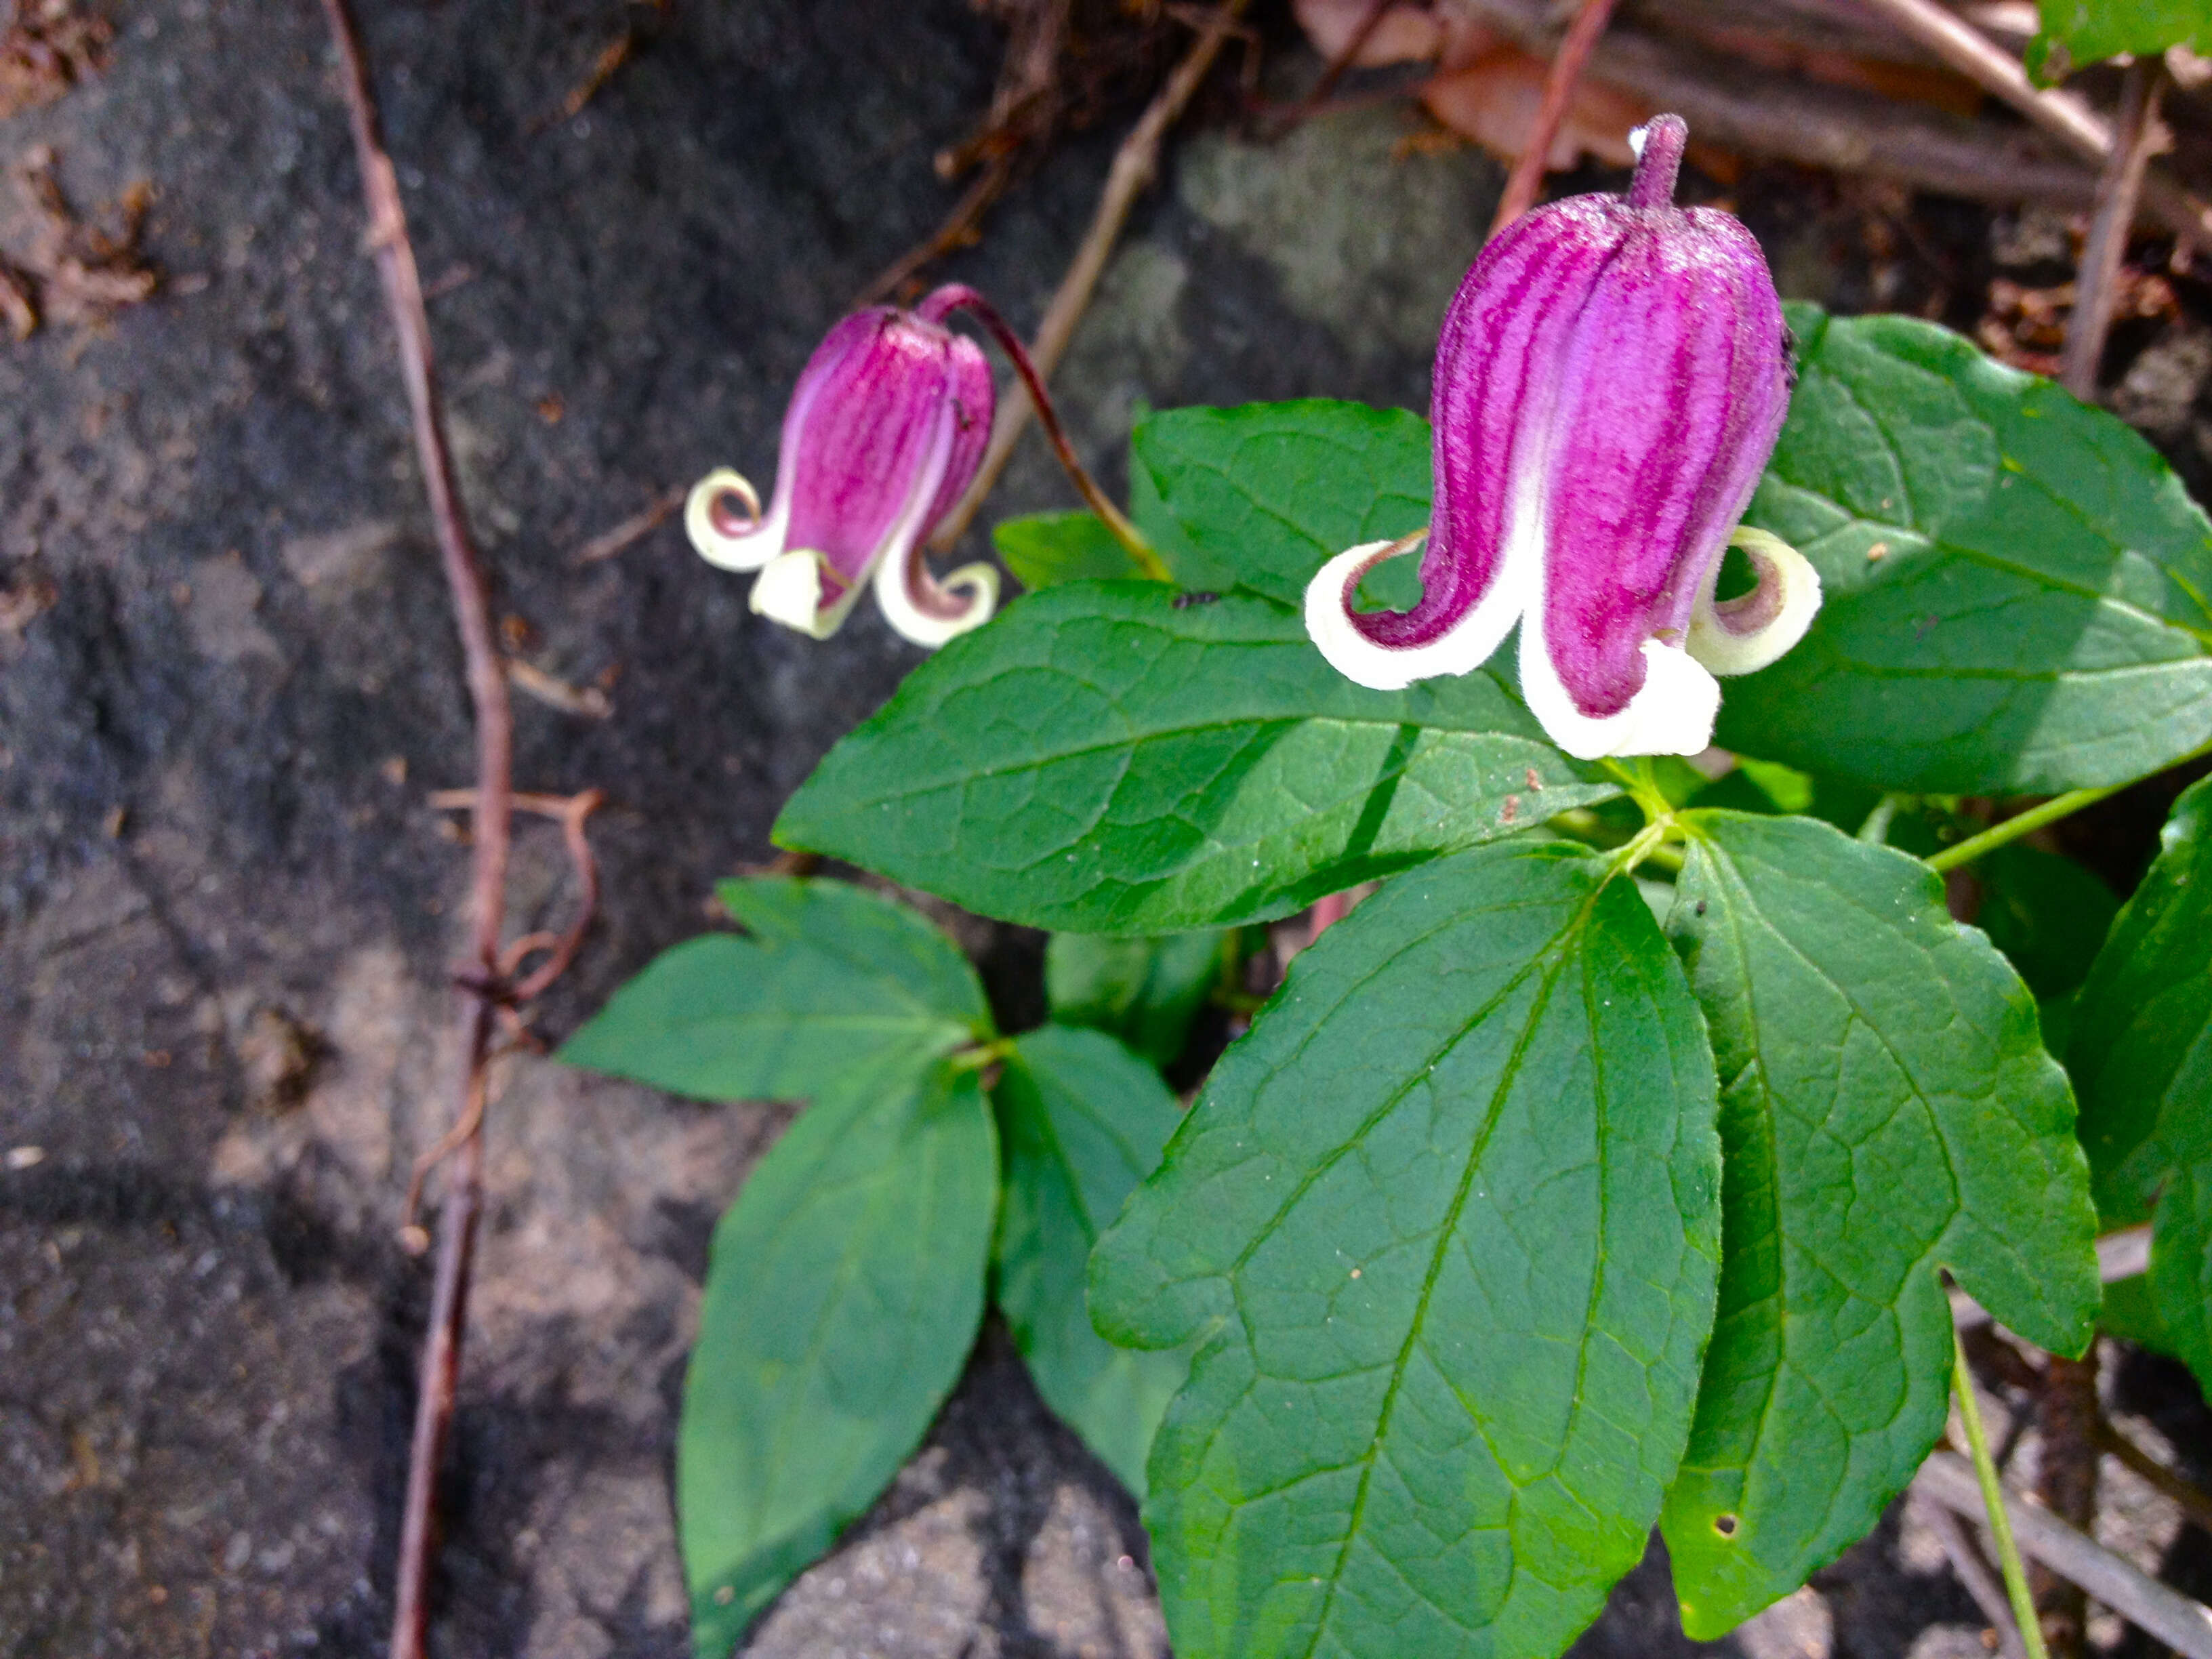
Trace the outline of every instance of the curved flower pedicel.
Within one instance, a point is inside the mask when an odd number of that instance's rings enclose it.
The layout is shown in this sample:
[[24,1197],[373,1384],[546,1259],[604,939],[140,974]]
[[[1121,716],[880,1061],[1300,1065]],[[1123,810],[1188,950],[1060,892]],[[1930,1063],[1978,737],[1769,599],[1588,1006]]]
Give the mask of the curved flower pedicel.
[[[1709,744],[1720,697],[1714,675],[1751,672],[1802,639],[1820,600],[1817,574],[1796,551],[1769,534],[1735,528],[1776,441],[1790,400],[1789,342],[1774,287],[1755,240],[1731,215],[1671,205],[1687,128],[1671,114],[1648,125],[1628,198],[1574,197],[1523,216],[1484,247],[1455,297],[1442,329],[1432,392],[1436,495],[1419,604],[1406,612],[1354,611],[1353,595],[1368,569],[1418,539],[1355,547],[1328,562],[1306,592],[1307,629],[1329,663],[1354,681],[1382,690],[1476,668],[1521,624],[1520,678],[1527,703],[1559,747],[1577,757],[1697,752]],[[1717,603],[1714,586],[1731,532],[1759,577],[1749,594]]]
[[783,423],[775,489],[765,516],[750,483],[726,468],[709,474],[690,492],[684,523],[692,544],[708,561],[726,569],[759,572],[750,599],[752,610],[820,639],[834,634],[871,582],[890,623],[908,640],[933,647],[989,619],[998,598],[999,573],[988,563],[969,564],[939,581],[926,566],[921,543],[975,477],[990,432],[996,394],[981,348],[944,326],[944,319],[967,299],[968,289],[946,288],[932,294],[913,313],[878,307],[848,316],[833,328],[801,372]]

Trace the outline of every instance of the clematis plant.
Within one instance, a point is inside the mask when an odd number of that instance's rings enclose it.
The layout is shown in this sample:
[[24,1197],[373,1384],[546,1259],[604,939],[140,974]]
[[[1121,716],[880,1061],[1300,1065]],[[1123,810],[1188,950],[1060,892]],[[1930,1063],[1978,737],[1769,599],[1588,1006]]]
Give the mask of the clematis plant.
[[802,370],[783,422],[776,486],[765,514],[750,481],[726,467],[710,473],[689,492],[684,521],[690,541],[704,559],[725,569],[758,573],[750,599],[753,611],[820,639],[839,629],[863,590],[872,585],[887,621],[905,638],[932,648],[988,621],[997,605],[999,573],[988,562],[967,564],[940,580],[925,559],[926,541],[968,492],[983,463],[997,399],[981,349],[945,325],[957,312],[973,313],[1012,359],[1062,463],[1109,528],[1141,562],[1152,551],[1078,462],[1024,344],[993,306],[972,288],[951,283],[932,292],[912,312],[881,306],[851,314],[835,325]]
[[[1639,163],[1626,198],[1586,194],[1527,214],[1484,247],[1454,298],[1442,330],[1433,380],[1435,520],[1425,533],[1350,548],[1322,568],[1306,592],[1306,626],[1329,663],[1357,683],[1384,690],[1477,668],[1518,623],[1522,695],[1554,742],[1577,757],[1697,753],[1710,745],[1720,695],[1714,675],[1746,673],[1771,662],[1804,635],[1820,600],[1817,574],[1795,550],[1770,533],[1741,538],[1759,579],[1752,592],[1723,603],[1714,596],[1722,555],[1779,434],[1790,396],[1790,343],[1771,279],[1755,240],[1731,215],[1671,202],[1687,131],[1680,118],[1662,115],[1641,131]],[[1362,577],[1426,535],[1421,601],[1407,611],[1360,612],[1352,603]]]
[[[1182,1659],[1554,1659],[1662,1530],[1685,1632],[1717,1639],[1863,1537],[1905,1489],[1957,1490],[1962,1471],[1939,1447],[1962,1357],[1954,1294],[2053,1355],[2089,1354],[2099,1327],[2172,1351],[2212,1382],[2212,1105],[2198,1058],[2212,1043],[2212,783],[2182,796],[2156,863],[2129,902],[2057,851],[2009,843],[2212,745],[2212,526],[2160,459],[2111,416],[1920,319],[1784,312],[1751,235],[1728,215],[1671,204],[1685,130],[1657,119],[1627,194],[1565,200],[1519,220],[1477,258],[1442,329],[1433,417],[1328,400],[1146,413],[1130,439],[1131,525],[1075,470],[1093,509],[998,526],[1028,595],[990,620],[991,582],[929,577],[921,550],[956,520],[993,411],[981,351],[945,327],[966,311],[1027,368],[1018,339],[967,289],[840,323],[799,381],[769,511],[733,473],[702,483],[692,531],[711,558],[757,570],[757,608],[822,634],[872,584],[903,632],[946,642],[785,805],[774,839],[1052,938],[1043,952],[1042,1029],[1008,1031],[958,947],[913,908],[836,880],[758,876],[718,890],[739,927],[674,945],[568,1041],[567,1060],[711,1101],[799,1097],[807,1107],[749,1176],[715,1237],[679,1434],[676,1494],[699,1659],[725,1659],[787,1583],[874,1501],[928,1430],[994,1304],[1045,1401],[1143,1500],[1168,1632]],[[2098,1232],[2150,1221],[2151,1266],[2132,1293],[2100,1284]],[[1426,539],[1417,604],[1360,611],[1361,578]],[[1969,1385],[1957,1397],[1985,1492],[1998,1479]],[[1518,626],[1520,698],[1492,657]],[[1375,889],[1321,932],[1322,896]],[[1755,580],[1721,597],[1731,545]]]

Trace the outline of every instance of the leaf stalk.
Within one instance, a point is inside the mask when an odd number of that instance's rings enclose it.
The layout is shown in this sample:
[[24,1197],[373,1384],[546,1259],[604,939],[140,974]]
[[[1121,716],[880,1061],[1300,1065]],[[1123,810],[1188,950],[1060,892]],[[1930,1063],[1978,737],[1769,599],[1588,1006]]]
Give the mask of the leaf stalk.
[[1978,1480],[1990,1529],[1997,1551],[2008,1597],[2028,1659],[2050,1659],[2028,1587],[2024,1566],[2006,1511],[2000,1481],[1980,1415],[1974,1384],[1962,1340],[1954,1330],[1954,1387],[1972,1461]]

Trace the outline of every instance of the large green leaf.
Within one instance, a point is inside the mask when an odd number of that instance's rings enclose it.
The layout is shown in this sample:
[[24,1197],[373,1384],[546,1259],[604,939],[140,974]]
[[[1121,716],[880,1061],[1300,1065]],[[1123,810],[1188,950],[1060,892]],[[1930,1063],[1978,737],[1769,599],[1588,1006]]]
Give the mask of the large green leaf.
[[1238,586],[1291,605],[1301,604],[1305,586],[1327,559],[1354,544],[1401,536],[1427,523],[1431,492],[1431,429],[1415,414],[1347,402],[1307,400],[1227,409],[1188,408],[1152,414],[1134,428],[1132,442],[1133,505],[1140,525],[1186,587],[1224,591]]
[[1205,1096],[1093,1259],[1093,1314],[1109,1337],[1156,1346],[1200,1340],[1192,1374],[1154,1441],[1146,1514],[1172,1638],[1182,1659],[1297,1655],[1546,1659],[1596,1613],[1610,1584],[1640,1558],[1685,1440],[1713,1301],[1720,1230],[1714,1072],[1694,1002],[1644,899],[1577,848],[1516,843],[1465,853],[1393,880],[1295,960],[1282,990],[1216,1069]]
[[1121,935],[1157,933],[1279,917],[1325,894],[1616,793],[1615,786],[1559,755],[1519,703],[1485,672],[1385,694],[1353,685],[1322,661],[1292,612],[1242,595],[1200,604],[1153,582],[1075,582],[1021,599],[985,628],[957,639],[910,674],[884,708],[838,744],[787,806],[775,830],[779,843],[843,856],[986,915],[1054,929]]
[[980,984],[964,957],[935,927],[904,906],[839,881],[763,878],[720,884],[717,896],[750,934],[708,933],[669,949],[617,991],[603,1011],[565,1042],[557,1057],[566,1063],[644,1082],[672,1091],[715,1100],[805,1097],[835,1084],[848,1072],[895,1054],[927,1059],[991,1034],[991,1021]]
[[2110,1225],[2131,1224],[2155,1204],[2149,1288],[2160,1319],[2183,1357],[2212,1391],[2212,778],[2185,791],[2166,828],[2160,854],[2117,920],[2076,1004],[2067,1058],[2082,1102],[2081,1134],[2096,1178],[2099,1203]]
[[1061,1024],[1091,1028],[1112,1034],[1155,1066],[1169,1066],[1182,1051],[1194,1018],[1221,973],[1225,935],[1216,929],[1158,938],[1118,939],[1058,933],[1047,942],[1044,982],[1052,1018]]
[[1705,1363],[1695,1426],[1663,1518],[1686,1632],[1712,1638],[1784,1594],[1869,1530],[1942,1431],[1952,1358],[1951,1317],[1937,1269],[1948,1268],[2000,1319],[2030,1339],[2063,1353],[2082,1351],[2100,1303],[2093,1212],[2065,1077],[2043,1051],[2033,999],[1984,936],[1950,920],[1938,878],[1918,861],[1807,819],[1695,813],[1670,923],[1708,1021],[1723,1085],[1725,1243],[1718,1318]]
[[1801,340],[1801,377],[1782,439],[1747,518],[1796,544],[1820,570],[1826,601],[1808,637],[1771,668],[1727,686],[1717,740],[1726,746],[1885,788],[1956,793],[2047,792],[2121,781],[2154,771],[2212,737],[2212,528],[2166,465],[2130,428],[2045,381],[1998,365],[1946,330],[1903,317],[1831,319],[1813,307],[1791,307]]
[[1085,1295],[1091,1248],[1133,1188],[1154,1169],[1181,1113],[1158,1073],[1103,1032],[1048,1026],[1020,1037],[994,1093],[1006,1151],[1006,1183],[997,1243],[998,1303],[1045,1401],[1133,1492],[1143,1494],[1145,1458],[1163,1411],[1188,1372],[1188,1355],[1115,1348],[1093,1330]]
[[[2123,53],[2154,54],[2178,44],[2202,51],[2212,46],[2212,0],[2039,0],[2041,28],[2027,53],[2030,67],[2041,75],[2046,70],[2057,75]],[[2054,48],[2063,48],[2063,63],[2050,63]]]
[[994,545],[1010,572],[1027,588],[1036,590],[1074,580],[1134,578],[1143,575],[1134,561],[1096,514],[1088,511],[1039,513],[1001,521],[991,532]]
[[894,1060],[853,1068],[801,1115],[756,1169],[716,1230],[678,1432],[676,1492],[680,1540],[690,1595],[694,1648],[702,1659],[722,1659],[765,1606],[872,1504],[918,1443],[959,1375],[980,1322],[998,1176],[994,1123],[973,1071]]

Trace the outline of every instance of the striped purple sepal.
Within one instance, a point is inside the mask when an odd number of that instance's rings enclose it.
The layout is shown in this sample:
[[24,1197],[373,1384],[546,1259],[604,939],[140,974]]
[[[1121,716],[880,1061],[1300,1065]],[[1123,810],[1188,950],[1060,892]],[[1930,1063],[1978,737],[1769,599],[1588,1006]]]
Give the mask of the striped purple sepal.
[[916,643],[936,645],[988,619],[998,599],[997,571],[985,563],[966,567],[939,581],[923,562],[921,543],[976,475],[995,409],[994,382],[981,348],[944,326],[943,289],[911,312],[878,307],[845,318],[832,329],[802,370],[783,422],[775,490],[764,515],[751,486],[736,472],[720,469],[693,487],[686,507],[686,531],[700,555],[725,569],[759,572],[750,599],[752,610],[817,638],[831,635],[871,582],[891,625]]
[[1817,577],[1794,550],[1762,533],[1752,562],[1761,580],[1754,593],[1717,607],[1712,594],[1723,553],[1776,441],[1790,399],[1789,343],[1777,295],[1758,244],[1731,215],[1671,205],[1687,129],[1678,117],[1660,116],[1647,129],[1629,197],[1574,197],[1523,216],[1483,248],[1445,316],[1433,380],[1434,517],[1421,567],[1423,597],[1409,611],[1354,611],[1358,580],[1398,544],[1355,547],[1325,565],[1306,594],[1307,628],[1329,662],[1354,681],[1382,690],[1476,668],[1521,624],[1520,674],[1524,697],[1555,742],[1577,757],[1696,752],[1708,745],[1720,694],[1713,675],[1764,666],[1802,636],[1820,601]]

